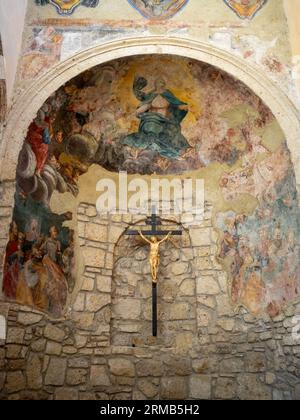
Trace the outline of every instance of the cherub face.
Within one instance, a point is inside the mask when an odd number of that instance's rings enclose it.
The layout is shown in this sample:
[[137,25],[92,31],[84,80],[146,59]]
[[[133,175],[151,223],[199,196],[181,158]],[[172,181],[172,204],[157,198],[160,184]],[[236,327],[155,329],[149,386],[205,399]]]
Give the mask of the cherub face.
[[50,235],[52,239],[57,239],[58,237],[58,231],[56,227],[51,227],[49,233],[50,231]]
[[63,133],[62,131],[58,131],[57,135],[56,136],[56,141],[59,145],[60,144],[63,142]]

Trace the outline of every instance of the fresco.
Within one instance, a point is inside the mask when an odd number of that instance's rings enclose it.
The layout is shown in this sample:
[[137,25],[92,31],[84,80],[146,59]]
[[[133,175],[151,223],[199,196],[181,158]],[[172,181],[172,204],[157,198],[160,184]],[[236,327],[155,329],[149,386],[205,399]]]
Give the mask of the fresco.
[[46,27],[42,28],[34,28],[32,41],[31,44],[25,52],[23,56],[20,72],[20,79],[33,79],[40,76],[44,71],[54,65],[60,60],[61,54],[61,48],[63,40],[63,34],[52,27]]
[[252,19],[263,7],[267,2],[267,0],[224,0],[225,3],[236,13],[239,18],[244,19]]
[[99,0],[35,0],[36,5],[42,6],[50,4],[56,7],[57,12],[62,15],[71,15],[75,11],[78,6],[82,5],[88,7],[97,7],[99,3]]
[[[119,60],[93,68],[70,81],[47,100],[30,126],[18,161],[16,205],[7,252],[3,290],[7,297],[39,307],[57,316],[62,313],[65,303],[75,284],[74,267],[74,237],[65,222],[73,218],[71,214],[56,215],[51,211],[52,193],[68,193],[76,197],[79,191],[79,179],[94,164],[113,174],[125,169],[129,174],[195,176],[205,180],[205,199],[213,204],[213,224],[218,236],[219,249],[216,256],[228,274],[232,301],[235,306],[245,306],[258,317],[267,313],[273,316],[279,314],[285,305],[299,297],[300,276],[299,249],[300,240],[299,213],[294,171],[283,133],[271,112],[247,87],[227,74],[209,65],[191,60],[166,55],[158,57],[150,55]],[[33,273],[34,282],[28,272]],[[59,303],[55,296],[60,296]]]
[[75,285],[74,240],[72,231],[62,226],[64,221],[68,220],[73,216],[69,214],[56,215],[37,202],[30,196],[26,197],[21,190],[17,188],[13,221],[10,227],[9,240],[7,247],[4,266],[3,289],[4,296],[10,300],[14,300],[21,304],[27,305],[49,313],[55,317],[62,317],[68,296],[73,290]]
[[178,13],[188,2],[190,0],[128,0],[130,4],[134,7],[145,17],[152,19],[167,19],[172,17]]
[[153,91],[146,93],[143,89],[147,87],[148,83],[146,79],[139,77],[134,80],[133,88],[136,98],[141,102],[136,112],[137,117],[140,119],[139,132],[126,136],[121,142],[125,145],[135,148],[152,151],[162,157],[169,158],[179,158],[181,151],[189,149],[190,145],[181,133],[181,123],[188,113],[188,104],[175,97],[166,87],[166,81],[161,78],[155,80]]

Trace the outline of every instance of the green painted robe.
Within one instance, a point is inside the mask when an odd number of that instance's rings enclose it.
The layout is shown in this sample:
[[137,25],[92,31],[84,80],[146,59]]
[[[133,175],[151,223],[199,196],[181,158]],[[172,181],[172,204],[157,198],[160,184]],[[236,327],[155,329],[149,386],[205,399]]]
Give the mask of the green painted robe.
[[151,150],[156,152],[163,157],[170,159],[176,159],[180,157],[181,152],[189,148],[189,144],[181,132],[181,123],[186,116],[188,112],[179,108],[182,105],[188,105],[175,97],[168,89],[162,93],[151,92],[147,94],[143,92],[134,85],[135,96],[142,102],[142,105],[151,103],[159,94],[169,102],[169,110],[170,118],[166,118],[159,114],[151,112],[142,113],[137,117],[141,120],[138,132],[128,135],[122,140],[122,144],[132,147]]

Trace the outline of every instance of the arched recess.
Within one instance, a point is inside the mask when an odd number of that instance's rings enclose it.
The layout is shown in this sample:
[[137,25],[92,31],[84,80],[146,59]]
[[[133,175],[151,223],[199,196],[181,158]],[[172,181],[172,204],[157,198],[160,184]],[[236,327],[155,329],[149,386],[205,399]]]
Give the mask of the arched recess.
[[9,115],[0,150],[0,180],[14,180],[18,156],[29,125],[39,109],[50,95],[54,93],[58,88],[75,76],[92,67],[119,58],[144,54],[168,54],[180,56],[202,61],[217,67],[227,72],[247,85],[254,93],[260,97],[271,110],[278,121],[284,133],[291,153],[296,175],[297,184],[300,188],[300,157],[298,143],[300,136],[300,117],[299,113],[287,95],[271,80],[265,74],[261,69],[230,53],[215,47],[210,44],[182,38],[172,37],[151,36],[125,39],[111,42],[88,49],[55,66],[37,80],[18,98]]

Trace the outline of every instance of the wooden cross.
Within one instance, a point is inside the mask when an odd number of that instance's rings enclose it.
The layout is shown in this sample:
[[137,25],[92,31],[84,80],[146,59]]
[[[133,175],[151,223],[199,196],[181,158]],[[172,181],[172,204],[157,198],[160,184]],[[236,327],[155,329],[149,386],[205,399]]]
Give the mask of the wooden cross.
[[[140,235],[140,231],[145,237],[154,237],[152,236],[158,237],[165,236],[169,234],[172,236],[182,236],[183,232],[179,230],[168,231],[159,229],[162,224],[161,218],[156,214],[156,209],[154,206],[152,209],[152,215],[146,219],[146,225],[151,226],[151,229],[142,231],[134,230],[128,230],[125,234],[132,236]],[[152,281],[152,333],[154,337],[157,337],[157,282]]]

